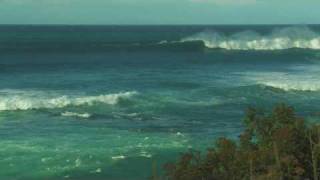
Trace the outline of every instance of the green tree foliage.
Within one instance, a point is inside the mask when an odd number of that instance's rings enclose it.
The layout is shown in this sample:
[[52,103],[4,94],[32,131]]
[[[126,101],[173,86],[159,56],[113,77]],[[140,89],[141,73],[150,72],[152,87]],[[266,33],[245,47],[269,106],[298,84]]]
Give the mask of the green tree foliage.
[[307,124],[305,120],[297,116],[294,112],[293,108],[283,104],[280,104],[274,108],[270,114],[263,113],[254,108],[248,108],[244,121],[245,128],[239,138],[239,141],[235,142],[226,138],[221,138],[217,140],[215,146],[207,150],[206,155],[201,155],[200,152],[192,151],[183,154],[177,162],[173,163],[169,163],[165,165],[166,179],[175,180],[272,180],[310,179],[319,180],[320,154],[320,126],[316,124]]

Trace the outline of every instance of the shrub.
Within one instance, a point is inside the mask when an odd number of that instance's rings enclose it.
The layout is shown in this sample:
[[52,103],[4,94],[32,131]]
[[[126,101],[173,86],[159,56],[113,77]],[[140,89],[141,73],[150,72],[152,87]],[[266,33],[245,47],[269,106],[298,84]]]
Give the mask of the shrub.
[[319,176],[320,140],[320,126],[316,124],[308,125],[304,119],[299,117],[294,113],[294,109],[284,104],[280,104],[275,107],[271,113],[267,114],[254,108],[249,108],[244,119],[244,130],[239,137],[239,141],[235,142],[226,138],[219,138],[214,147],[208,149],[205,155],[201,155],[198,151],[190,151],[183,154],[177,162],[165,164],[166,178],[172,180],[236,180],[240,179],[261,180],[284,179],[311,179],[318,180]]

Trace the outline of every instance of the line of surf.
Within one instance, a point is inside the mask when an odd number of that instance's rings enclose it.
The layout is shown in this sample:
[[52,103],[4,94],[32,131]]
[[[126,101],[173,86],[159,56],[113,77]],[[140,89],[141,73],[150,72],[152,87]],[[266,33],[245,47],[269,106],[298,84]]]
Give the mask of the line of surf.
[[226,35],[223,33],[210,30],[198,33],[188,37],[183,38],[180,42],[189,42],[200,41],[204,43],[207,48],[217,48],[231,50],[281,50],[297,48],[300,49],[309,49],[320,50],[320,34],[314,31],[307,27],[288,27],[286,28],[278,28],[274,29],[271,33],[267,34],[261,34],[255,31],[250,30],[236,33],[230,35]]
[[35,93],[28,92],[12,93],[0,93],[0,111],[28,110],[35,109],[49,109],[62,108],[70,106],[80,106],[84,105],[91,106],[97,103],[100,103],[110,105],[115,105],[122,99],[127,99],[138,93],[133,91],[131,92],[123,92],[112,94],[105,94],[94,96],[77,96],[63,95],[52,97],[48,97],[44,95],[46,93],[40,93],[39,95],[35,95]]

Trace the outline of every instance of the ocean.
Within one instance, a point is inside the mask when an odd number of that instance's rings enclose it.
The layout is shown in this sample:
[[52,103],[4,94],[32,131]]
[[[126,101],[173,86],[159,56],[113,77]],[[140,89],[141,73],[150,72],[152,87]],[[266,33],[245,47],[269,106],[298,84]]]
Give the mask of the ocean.
[[148,179],[156,165],[160,174],[164,163],[176,160],[180,153],[193,149],[202,151],[214,144],[215,139],[223,135],[236,140],[243,128],[242,124],[246,109],[251,106],[269,110],[277,103],[286,103],[295,107],[297,113],[311,121],[318,121],[320,117],[320,26],[315,25],[203,26],[69,26],[1,25],[0,30],[0,179],[11,180],[60,179],[89,180],[137,180]]

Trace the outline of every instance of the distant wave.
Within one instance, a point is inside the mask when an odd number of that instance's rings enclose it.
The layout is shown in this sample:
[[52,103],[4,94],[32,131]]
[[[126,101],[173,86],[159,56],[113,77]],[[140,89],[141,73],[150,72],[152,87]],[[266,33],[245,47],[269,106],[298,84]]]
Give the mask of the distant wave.
[[[86,105],[90,106],[96,103],[101,103],[105,104],[114,105],[118,103],[120,99],[130,98],[132,96],[136,94],[136,92],[127,92],[112,94],[106,94],[95,96],[88,96],[74,97],[65,95],[56,97],[47,97],[43,95],[36,95],[31,93],[25,92],[18,93],[5,93],[5,95],[0,95],[0,111],[21,110],[42,109],[46,109],[63,108],[69,106],[77,106]],[[63,115],[71,115],[69,112]]]
[[[274,29],[271,33],[267,35],[263,35],[258,33],[254,31],[246,31],[237,33],[230,35],[225,35],[221,33],[213,31],[207,31],[201,32],[196,34],[182,39],[180,42],[189,42],[200,41],[204,43],[207,48],[220,48],[230,50],[280,50],[296,48],[307,49],[313,49],[317,50],[320,49],[320,34],[311,30],[310,28],[306,27],[289,27],[287,28],[280,28]],[[164,43],[165,41],[160,42]]]
[[279,89],[286,91],[320,91],[320,86],[319,84],[305,83],[293,83],[275,82],[264,82],[263,85]]
[[[154,37],[152,35],[145,34],[146,38],[135,39],[135,35],[141,36],[142,31],[131,34],[132,38],[124,39],[111,38],[112,41],[104,37],[97,39],[95,36],[92,40],[89,35],[86,39],[71,39],[77,37],[70,37],[70,39],[66,40],[59,37],[43,36],[41,41],[35,40],[38,38],[25,40],[23,38],[19,38],[6,43],[5,45],[0,46],[0,52],[33,51],[39,52],[54,51],[70,52],[87,51],[101,52],[122,50],[131,51],[201,51],[206,48],[215,49],[240,50],[280,50],[296,48],[303,49],[309,49],[320,50],[320,33],[313,30],[306,26],[296,26],[294,27],[279,27],[275,28],[268,33],[260,33],[260,30],[255,30],[248,27],[247,31],[228,33],[228,31],[234,29],[231,28],[225,32],[211,29],[191,35],[192,34],[184,34],[192,32],[185,31],[181,31],[178,36],[170,36],[170,38],[161,37],[161,32]],[[268,27],[265,28],[269,31]]]

